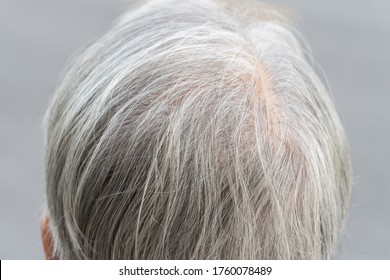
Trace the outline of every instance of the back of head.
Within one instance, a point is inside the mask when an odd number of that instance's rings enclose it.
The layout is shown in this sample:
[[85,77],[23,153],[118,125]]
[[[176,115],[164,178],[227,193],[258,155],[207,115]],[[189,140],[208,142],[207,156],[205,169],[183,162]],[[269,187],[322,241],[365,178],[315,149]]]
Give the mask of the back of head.
[[56,256],[65,259],[315,259],[330,258],[334,253],[345,216],[350,192],[350,166],[348,148],[344,131],[327,91],[307,61],[306,53],[294,32],[280,14],[273,9],[252,1],[173,0],[169,1],[150,1],[129,12],[102,38],[87,48],[65,75],[47,114],[47,155],[46,168],[48,213]]

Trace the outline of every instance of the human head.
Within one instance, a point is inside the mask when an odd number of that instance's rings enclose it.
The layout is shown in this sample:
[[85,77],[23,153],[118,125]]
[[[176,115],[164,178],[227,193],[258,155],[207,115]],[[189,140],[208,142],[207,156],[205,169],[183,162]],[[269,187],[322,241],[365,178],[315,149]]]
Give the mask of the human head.
[[334,254],[347,208],[350,190],[350,161],[345,133],[326,89],[309,63],[308,54],[297,33],[276,10],[253,1],[172,0],[168,1],[149,1],[130,11],[104,36],[86,49],[70,67],[59,86],[47,114],[46,166],[48,227],[52,240],[52,254],[61,259],[328,259]]

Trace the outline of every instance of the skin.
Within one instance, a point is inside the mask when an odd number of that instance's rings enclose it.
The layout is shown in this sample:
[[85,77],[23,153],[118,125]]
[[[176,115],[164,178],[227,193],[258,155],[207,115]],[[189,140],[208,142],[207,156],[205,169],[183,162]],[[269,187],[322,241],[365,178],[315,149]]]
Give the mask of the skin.
[[53,260],[58,259],[53,253],[53,246],[52,239],[52,235],[49,229],[48,222],[48,217],[46,216],[44,216],[41,221],[41,237],[44,250],[45,254],[45,258],[48,260]]

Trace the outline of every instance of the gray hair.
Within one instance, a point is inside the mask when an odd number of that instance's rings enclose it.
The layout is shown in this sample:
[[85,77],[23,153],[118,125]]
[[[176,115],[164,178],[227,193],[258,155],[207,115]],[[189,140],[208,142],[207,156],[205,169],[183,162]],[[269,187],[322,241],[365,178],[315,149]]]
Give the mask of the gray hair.
[[346,135],[326,88],[315,73],[308,57],[309,53],[300,36],[278,11],[255,1],[178,0],[174,1],[149,1],[130,11],[104,36],[87,48],[66,73],[46,116],[47,135],[46,146],[47,209],[56,255],[63,259],[327,259],[334,256],[349,202],[351,170]]

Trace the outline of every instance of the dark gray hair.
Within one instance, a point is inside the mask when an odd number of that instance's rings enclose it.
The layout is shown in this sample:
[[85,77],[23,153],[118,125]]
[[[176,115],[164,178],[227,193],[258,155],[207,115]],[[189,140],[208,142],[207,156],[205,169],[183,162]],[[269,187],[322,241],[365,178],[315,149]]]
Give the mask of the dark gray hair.
[[351,174],[350,160],[345,133],[326,88],[315,73],[308,59],[309,54],[298,34],[276,10],[254,1],[177,0],[173,1],[150,1],[129,12],[104,36],[85,50],[69,69],[60,84],[46,117],[47,132],[46,147],[47,210],[56,255],[63,259],[328,259],[334,255],[348,206]]

